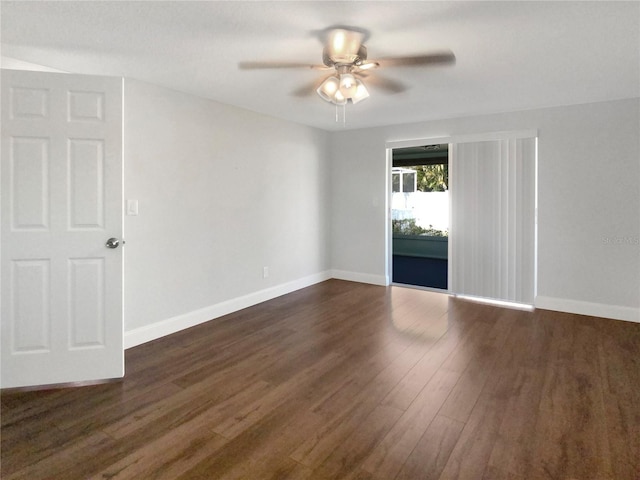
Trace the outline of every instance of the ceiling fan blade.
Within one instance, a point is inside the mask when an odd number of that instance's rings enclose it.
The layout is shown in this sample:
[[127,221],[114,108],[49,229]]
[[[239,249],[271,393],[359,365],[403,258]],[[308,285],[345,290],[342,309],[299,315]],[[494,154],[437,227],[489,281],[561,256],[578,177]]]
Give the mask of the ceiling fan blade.
[[456,60],[455,55],[450,51],[443,51],[427,54],[414,56],[400,57],[388,57],[375,59],[375,62],[379,63],[380,67],[416,66],[427,65],[441,65],[454,64]]
[[376,74],[374,75],[367,75],[365,85],[379,88],[387,91],[393,93],[400,93],[406,91],[407,87],[402,83],[398,81],[394,80]]
[[325,70],[330,68],[324,65],[314,65],[306,63],[296,62],[261,61],[245,61],[238,63],[238,67],[243,70],[260,69],[276,69],[299,68],[305,68],[317,70]]
[[[366,76],[365,86],[370,86],[384,90],[391,93],[401,93],[407,90],[407,86],[403,83],[396,80],[392,80],[389,78],[381,76],[377,74],[375,75]],[[359,76],[365,77],[361,75]]]
[[366,61],[360,64],[356,64],[353,69],[357,72],[363,72],[377,68],[381,65],[377,62],[373,61]]
[[305,84],[291,92],[291,95],[297,97],[305,97],[313,95],[325,79],[325,77],[316,80]]

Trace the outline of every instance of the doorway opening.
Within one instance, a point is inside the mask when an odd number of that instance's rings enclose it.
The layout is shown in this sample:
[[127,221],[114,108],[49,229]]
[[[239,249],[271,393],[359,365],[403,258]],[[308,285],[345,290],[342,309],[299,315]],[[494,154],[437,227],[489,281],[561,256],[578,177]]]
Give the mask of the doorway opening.
[[392,149],[392,194],[391,209],[392,239],[392,279],[393,283],[444,290],[448,290],[448,278],[449,202],[449,144],[436,144]]

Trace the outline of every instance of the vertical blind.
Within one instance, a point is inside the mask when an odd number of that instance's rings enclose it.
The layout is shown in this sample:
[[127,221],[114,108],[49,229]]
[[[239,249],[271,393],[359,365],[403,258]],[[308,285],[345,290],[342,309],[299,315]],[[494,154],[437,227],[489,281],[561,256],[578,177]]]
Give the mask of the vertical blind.
[[452,144],[451,151],[450,178],[452,219],[451,232],[451,257],[452,289],[455,294],[474,296],[533,305],[535,286],[535,206],[536,138],[509,138],[507,139]]

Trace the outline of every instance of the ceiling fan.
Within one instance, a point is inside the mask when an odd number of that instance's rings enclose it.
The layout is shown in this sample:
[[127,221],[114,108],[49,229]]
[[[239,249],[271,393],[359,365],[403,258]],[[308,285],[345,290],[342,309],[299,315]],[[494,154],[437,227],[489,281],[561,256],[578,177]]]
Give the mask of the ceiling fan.
[[449,50],[413,56],[397,57],[384,57],[373,60],[368,60],[366,47],[363,43],[369,36],[365,30],[353,27],[334,26],[321,31],[321,38],[324,45],[322,53],[322,65],[312,65],[296,62],[275,62],[269,61],[239,62],[239,69],[308,68],[318,70],[334,70],[329,76],[314,84],[312,88],[305,87],[297,91],[298,94],[305,94],[315,89],[319,96],[326,101],[336,105],[345,105],[349,102],[355,104],[369,97],[369,93],[362,80],[366,78],[368,83],[394,93],[407,90],[402,83],[377,76],[371,76],[372,70],[379,68],[410,66],[443,65],[455,63],[455,55]]

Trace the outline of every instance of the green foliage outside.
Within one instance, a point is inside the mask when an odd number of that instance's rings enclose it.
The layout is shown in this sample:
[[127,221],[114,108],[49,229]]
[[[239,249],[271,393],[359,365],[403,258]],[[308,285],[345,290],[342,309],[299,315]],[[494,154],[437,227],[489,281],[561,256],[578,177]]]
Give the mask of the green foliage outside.
[[417,190],[424,192],[442,192],[448,190],[448,164],[436,164],[434,165],[427,165],[407,167],[417,171]]
[[408,219],[392,220],[392,231],[394,234],[409,235],[420,235],[444,237],[448,237],[448,233],[449,232],[435,229],[434,230],[430,224],[430,228],[426,229],[417,225],[415,219],[412,218]]

